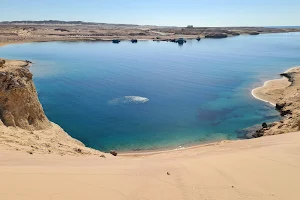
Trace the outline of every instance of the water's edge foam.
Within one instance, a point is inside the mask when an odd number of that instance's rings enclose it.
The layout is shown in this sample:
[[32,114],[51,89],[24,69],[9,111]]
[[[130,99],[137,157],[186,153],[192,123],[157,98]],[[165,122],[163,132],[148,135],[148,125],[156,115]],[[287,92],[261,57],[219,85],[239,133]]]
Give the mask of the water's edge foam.
[[[272,79],[264,82],[263,86],[255,88],[251,90],[251,94],[254,98],[259,100],[270,104],[275,107],[276,105],[276,103],[271,102],[266,99],[263,98],[256,95],[255,94],[255,90],[260,89],[266,87],[266,86],[269,82],[278,80],[279,81],[287,79],[288,80],[286,77],[283,77],[279,79]],[[294,66],[293,68],[291,68],[285,72],[285,73],[295,68]]]
[[129,104],[131,103],[136,104],[140,104],[148,102],[149,100],[148,98],[139,96],[123,96],[125,97],[116,98],[109,101],[107,102],[112,105],[125,104]]

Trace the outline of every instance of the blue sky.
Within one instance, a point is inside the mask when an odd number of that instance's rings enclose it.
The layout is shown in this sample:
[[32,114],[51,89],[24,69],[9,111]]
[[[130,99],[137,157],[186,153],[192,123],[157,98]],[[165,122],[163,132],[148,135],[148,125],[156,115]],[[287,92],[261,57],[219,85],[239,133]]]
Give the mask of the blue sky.
[[76,20],[97,22],[118,23],[144,24],[153,25],[166,25],[185,26],[189,24],[196,26],[285,26],[300,25],[300,0],[146,0],[107,0],[105,1],[99,0],[7,0],[0,0],[0,21],[23,20],[47,20],[51,19],[66,20]]

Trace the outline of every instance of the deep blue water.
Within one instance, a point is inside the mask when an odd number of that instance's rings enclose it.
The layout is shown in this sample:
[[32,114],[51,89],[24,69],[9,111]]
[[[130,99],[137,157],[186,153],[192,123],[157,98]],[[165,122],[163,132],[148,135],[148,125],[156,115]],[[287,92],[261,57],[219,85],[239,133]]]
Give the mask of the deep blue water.
[[269,105],[255,99],[251,96],[251,90],[268,79],[277,78],[278,74],[294,66],[300,65],[300,33],[289,33],[287,34],[270,34],[254,36],[240,36],[217,40],[211,39],[204,39],[199,42],[192,40],[180,47],[174,43],[145,41],[134,44],[127,42],[116,44],[102,42],[92,43],[87,42],[69,43],[64,42],[36,43],[11,45],[0,48],[0,57],[32,60],[35,64],[30,68],[33,73],[40,100],[49,119],[63,127],[70,135],[82,141],[87,146],[106,151],[113,149],[126,151],[130,150],[163,148],[168,147],[173,148],[190,144],[227,139],[235,139],[239,136],[236,131],[266,121],[274,121],[279,118],[278,113]]

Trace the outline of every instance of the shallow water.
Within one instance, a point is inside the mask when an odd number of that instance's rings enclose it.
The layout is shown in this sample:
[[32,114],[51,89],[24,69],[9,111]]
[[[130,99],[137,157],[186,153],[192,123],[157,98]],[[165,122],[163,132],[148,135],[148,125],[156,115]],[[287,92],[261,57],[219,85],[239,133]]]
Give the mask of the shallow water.
[[238,130],[257,124],[278,120],[279,116],[272,106],[251,97],[251,90],[269,79],[278,78],[278,74],[294,66],[300,65],[300,34],[296,33],[287,34],[270,34],[254,36],[241,36],[217,40],[212,39],[190,40],[182,46],[172,43],[163,42],[141,41],[136,44],[125,42],[114,44],[107,42],[80,42],[76,43],[58,42],[21,44],[5,46],[0,48],[0,57],[32,60],[35,64],[30,68],[33,73],[40,100],[49,119],[63,127],[70,135],[80,140],[88,146],[104,151],[115,149],[121,151],[141,150],[161,148],[174,148],[190,144],[227,139],[235,139],[239,137]]

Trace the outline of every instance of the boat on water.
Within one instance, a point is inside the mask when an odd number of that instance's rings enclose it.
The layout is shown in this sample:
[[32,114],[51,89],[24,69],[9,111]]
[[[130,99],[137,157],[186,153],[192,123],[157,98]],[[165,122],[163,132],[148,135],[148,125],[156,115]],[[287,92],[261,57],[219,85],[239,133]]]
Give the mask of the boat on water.
[[118,44],[116,43],[120,43],[120,40],[116,39],[113,39],[112,42],[113,43]]
[[131,42],[133,43],[137,43],[139,41],[136,39],[132,39]]
[[186,40],[184,38],[180,38],[175,41],[179,44],[187,43],[186,42]]
[[198,41],[202,40],[201,39],[199,36],[195,39]]

